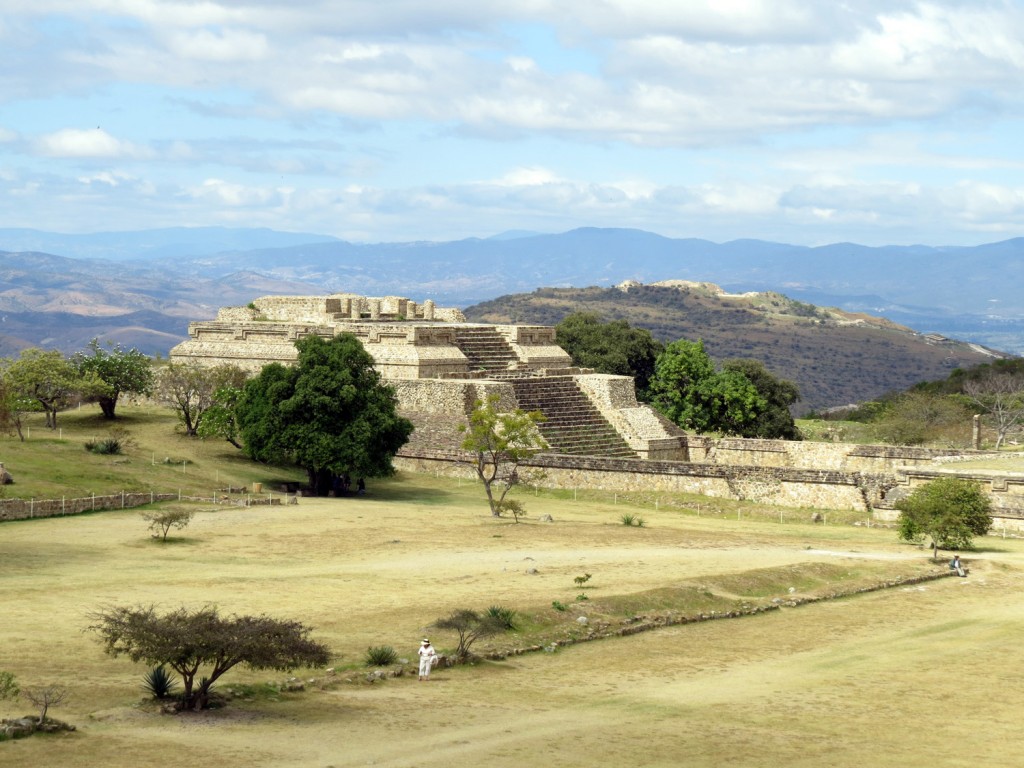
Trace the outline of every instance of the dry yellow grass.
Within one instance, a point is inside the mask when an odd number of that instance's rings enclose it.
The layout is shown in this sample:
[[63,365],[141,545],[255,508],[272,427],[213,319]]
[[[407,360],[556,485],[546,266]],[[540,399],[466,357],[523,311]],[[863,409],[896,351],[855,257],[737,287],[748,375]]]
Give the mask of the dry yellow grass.
[[[966,556],[972,575],[778,611],[757,617],[681,626],[436,673],[429,684],[407,677],[376,683],[342,683],[270,700],[234,701],[225,709],[187,716],[161,716],[142,704],[141,665],[106,657],[86,627],[90,611],[106,603],[217,604],[227,613],[266,613],[305,621],[340,654],[338,678],[350,677],[368,645],[391,644],[410,659],[426,626],[452,608],[501,604],[538,619],[552,615],[551,600],[568,604],[570,617],[607,608],[628,596],[687,584],[749,596],[767,583],[780,590],[751,600],[788,596],[785,583],[764,574],[850,571],[861,579],[918,572],[929,567],[924,552],[898,543],[892,530],[701,518],[672,511],[642,510],[649,527],[630,529],[618,523],[623,506],[527,498],[531,520],[548,511],[554,524],[497,522],[489,518],[475,489],[430,477],[406,476],[371,486],[368,498],[304,501],[295,507],[202,510],[186,531],[164,545],[151,540],[137,511],[0,525],[0,584],[4,601],[0,635],[0,669],[12,670],[23,685],[55,681],[71,688],[72,700],[51,713],[80,727],[73,735],[0,743],[0,766],[165,766],[179,762],[235,768],[263,766],[691,766],[1019,765],[1016,743],[1024,696],[1017,645],[1024,623],[1024,599],[1019,588],[1024,542],[984,539],[981,552]],[[284,675],[232,671],[222,685],[280,680]],[[574,577],[590,572],[587,603],[576,603]],[[4,715],[20,714],[25,704],[2,703]],[[437,646],[451,647],[453,638],[434,633]]]

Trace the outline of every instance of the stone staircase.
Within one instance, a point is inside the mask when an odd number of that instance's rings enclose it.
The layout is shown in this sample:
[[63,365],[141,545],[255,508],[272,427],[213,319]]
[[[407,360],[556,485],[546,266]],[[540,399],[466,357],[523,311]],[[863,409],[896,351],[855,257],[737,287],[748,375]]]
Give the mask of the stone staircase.
[[498,375],[514,372],[519,360],[505,339],[493,327],[466,327],[455,330],[456,345],[468,359],[470,371],[484,371]]
[[571,377],[515,378],[512,382],[519,408],[525,411],[539,411],[547,418],[538,428],[553,452],[562,454],[626,458],[637,458],[637,455],[585,395]]

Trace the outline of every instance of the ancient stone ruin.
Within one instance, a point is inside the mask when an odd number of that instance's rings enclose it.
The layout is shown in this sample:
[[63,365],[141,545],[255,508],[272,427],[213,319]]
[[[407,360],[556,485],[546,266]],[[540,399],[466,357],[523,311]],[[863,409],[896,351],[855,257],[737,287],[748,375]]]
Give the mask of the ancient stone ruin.
[[[368,297],[345,293],[323,296],[269,296],[256,299],[245,307],[221,308],[216,319],[190,323],[188,340],[171,349],[171,360],[206,365],[232,364],[255,372],[269,362],[292,363],[297,359],[296,339],[315,334],[328,338],[347,332],[356,336],[374,359],[377,370],[397,391],[400,411],[416,425],[411,440],[400,452],[395,465],[416,471],[464,474],[470,470],[459,461],[462,436],[457,427],[466,422],[475,402],[496,394],[502,409],[540,410],[546,418],[540,429],[551,449],[531,461],[546,474],[545,485],[649,493],[689,493],[793,507],[864,510],[883,520],[893,519],[895,499],[947,470],[936,466],[951,455],[983,452],[688,435],[647,406],[637,402],[632,379],[573,367],[569,356],[555,344],[553,327],[468,323],[460,310],[398,297]],[[1024,475],[991,476],[979,471],[969,474],[988,491],[1003,530],[1024,530]]]
[[292,363],[298,356],[293,342],[309,334],[330,338],[343,332],[355,335],[374,359],[377,371],[396,388],[401,412],[417,426],[411,443],[438,448],[456,449],[461,441],[458,425],[464,423],[475,401],[497,394],[504,409],[540,410],[547,419],[540,428],[553,453],[624,458],[681,459],[681,431],[648,407],[637,402],[632,378],[599,374],[572,366],[571,358],[555,343],[555,329],[545,326],[468,323],[459,309],[438,307],[430,300],[419,303],[403,297],[369,297],[343,293],[323,296],[270,296],[258,298],[247,306],[222,308],[214,320],[190,323],[188,340],[171,349],[171,359],[209,365],[232,364],[254,372],[269,362]]

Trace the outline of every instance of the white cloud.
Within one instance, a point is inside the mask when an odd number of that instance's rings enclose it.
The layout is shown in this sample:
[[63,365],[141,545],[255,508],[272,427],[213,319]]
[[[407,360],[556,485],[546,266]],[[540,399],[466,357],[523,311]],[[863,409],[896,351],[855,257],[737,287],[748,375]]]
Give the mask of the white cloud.
[[205,29],[191,31],[175,31],[168,36],[168,49],[171,54],[181,58],[209,62],[252,62],[267,58],[269,53],[269,45],[265,35],[241,30],[226,30],[215,32]]
[[35,151],[44,156],[60,158],[142,158],[152,156],[151,151],[144,147],[118,139],[98,127],[94,129],[63,129],[37,138],[34,143]]

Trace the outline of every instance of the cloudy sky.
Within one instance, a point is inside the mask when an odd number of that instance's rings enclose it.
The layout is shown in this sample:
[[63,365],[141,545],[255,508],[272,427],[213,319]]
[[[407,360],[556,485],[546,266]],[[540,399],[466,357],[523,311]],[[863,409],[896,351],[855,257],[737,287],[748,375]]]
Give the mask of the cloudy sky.
[[973,244],[1024,236],[1024,0],[487,0],[199,0],[0,0],[0,226],[78,232],[174,226],[254,226],[322,233],[357,241],[444,240],[516,230],[556,232],[580,226],[636,227],[675,237],[757,238],[815,245],[827,242]]

